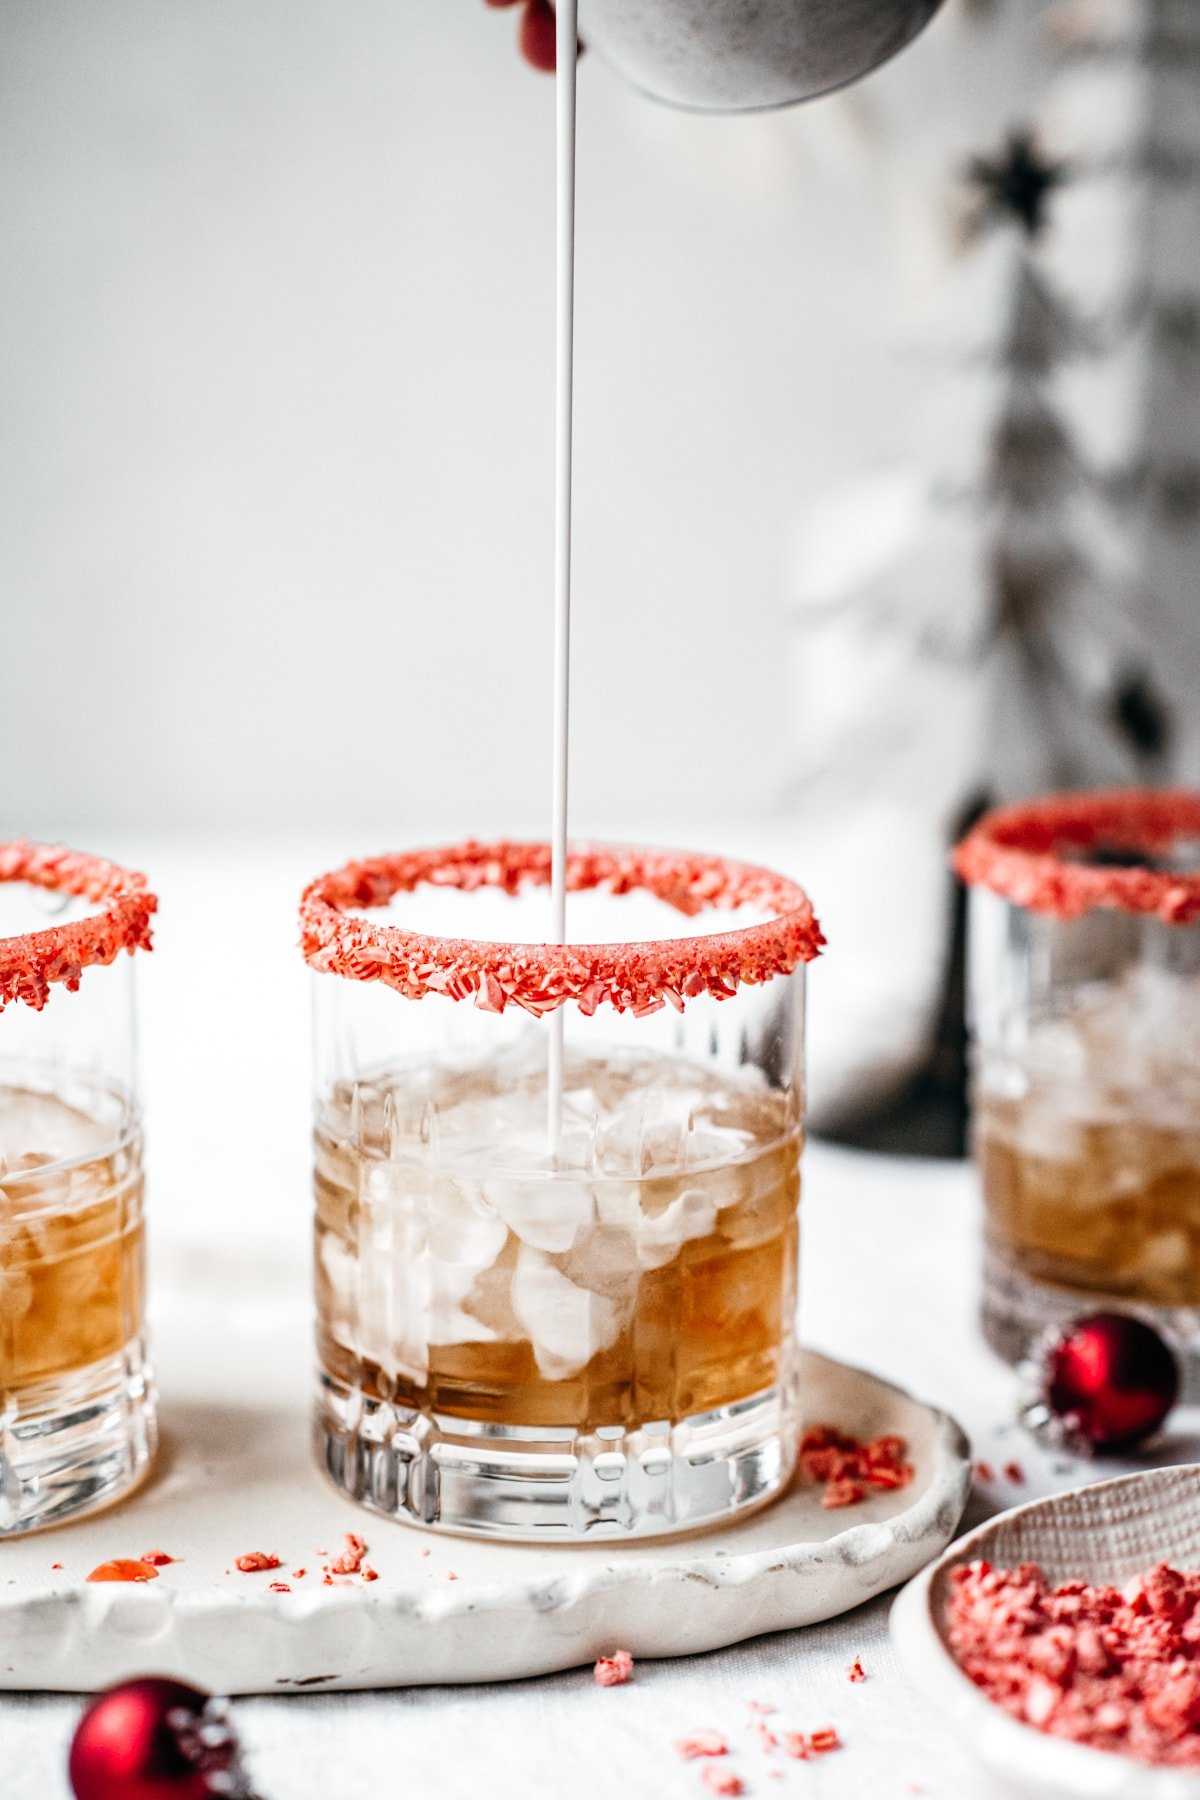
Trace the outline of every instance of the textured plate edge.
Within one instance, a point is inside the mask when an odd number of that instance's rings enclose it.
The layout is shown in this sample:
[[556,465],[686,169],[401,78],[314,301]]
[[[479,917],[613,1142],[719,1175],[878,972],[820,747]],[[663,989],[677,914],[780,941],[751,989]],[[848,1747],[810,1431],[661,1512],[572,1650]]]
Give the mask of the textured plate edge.
[[[586,1620],[586,1612],[619,1608],[648,1582],[685,1588],[696,1585],[739,1602],[728,1631],[706,1632],[703,1649],[680,1649],[678,1624],[670,1629],[672,1648],[655,1644],[654,1632],[629,1621],[617,1629],[635,1655],[649,1659],[704,1653],[776,1631],[801,1628],[839,1615],[906,1581],[950,1542],[965,1507],[972,1479],[967,1438],[953,1417],[878,1375],[809,1349],[805,1356],[922,1411],[933,1424],[932,1466],[928,1482],[913,1506],[887,1521],[865,1521],[821,1543],[809,1540],[733,1555],[695,1555],[667,1566],[645,1561],[631,1545],[598,1571],[581,1557],[579,1572],[519,1588],[480,1588],[417,1597],[382,1594],[231,1596],[216,1603],[209,1593],[77,1589],[0,1604],[13,1636],[44,1637],[46,1610],[68,1615],[64,1651],[125,1609],[138,1626],[128,1634],[131,1657],[113,1656],[121,1671],[87,1687],[68,1673],[55,1683],[40,1673],[33,1691],[88,1691],[151,1666],[197,1680],[200,1667],[213,1661],[188,1640],[207,1635],[219,1638],[254,1621],[270,1639],[277,1666],[309,1661],[309,1649],[299,1641],[315,1616],[332,1625],[365,1622],[359,1637],[385,1639],[407,1624],[421,1627],[420,1643],[410,1648],[413,1669],[390,1646],[392,1673],[375,1672],[367,1644],[368,1667],[327,1676],[277,1677],[271,1682],[215,1679],[206,1683],[232,1694],[348,1691],[524,1679],[583,1666],[614,1645],[610,1619]],[[484,1668],[457,1639],[463,1629],[487,1617],[489,1638],[517,1637],[530,1612],[553,1615],[564,1640],[518,1656],[510,1668],[488,1655]],[[817,1570],[840,1566],[866,1577],[851,1599],[802,1604],[804,1581]],[[0,1691],[30,1690],[30,1679],[12,1680],[0,1670]],[[767,1598],[773,1582],[781,1592]]]

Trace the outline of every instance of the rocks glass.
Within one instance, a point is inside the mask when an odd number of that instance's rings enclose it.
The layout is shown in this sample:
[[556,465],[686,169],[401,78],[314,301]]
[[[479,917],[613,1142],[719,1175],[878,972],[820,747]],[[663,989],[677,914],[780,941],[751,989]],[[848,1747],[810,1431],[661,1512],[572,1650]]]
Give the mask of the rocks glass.
[[[570,853],[571,946],[543,944],[551,854],[543,844],[472,844],[354,863],[311,884],[302,903],[302,946],[315,977],[315,1268],[319,1363],[316,1452],[337,1486],[375,1510],[429,1526],[515,1538],[627,1536],[692,1529],[769,1499],[790,1478],[796,1453],[795,1305],[803,1083],[803,970],[823,942],[807,899],[795,884],[761,870],[701,856],[591,846]],[[561,1105],[548,1075],[562,1030]]]
[[133,1486],[148,1469],[155,1442],[155,1409],[144,1344],[143,1133],[136,1088],[133,963],[123,952],[148,947],[155,900],[142,877],[92,857],[24,843],[0,844],[0,1069],[0,1537],[54,1524],[111,1501]]
[[1054,797],[990,814],[957,850],[956,866],[971,885],[969,975],[974,1071],[974,1135],[985,1206],[984,1331],[991,1344],[1010,1361],[1022,1357],[1044,1330],[1099,1304],[1145,1311],[1195,1353],[1200,1315],[1200,793],[1129,792]]

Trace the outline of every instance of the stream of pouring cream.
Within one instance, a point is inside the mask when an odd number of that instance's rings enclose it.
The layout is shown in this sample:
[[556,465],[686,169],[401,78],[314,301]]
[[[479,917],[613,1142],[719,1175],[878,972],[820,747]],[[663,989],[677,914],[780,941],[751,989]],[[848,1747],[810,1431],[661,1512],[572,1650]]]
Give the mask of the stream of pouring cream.
[[[572,504],[577,28],[577,0],[556,0],[556,341],[555,514],[553,663],[553,737],[551,906],[554,942],[567,942],[566,875],[568,813]],[[556,1153],[561,1137],[564,1077],[564,1006],[549,1014],[548,1099],[548,1136],[552,1154]]]

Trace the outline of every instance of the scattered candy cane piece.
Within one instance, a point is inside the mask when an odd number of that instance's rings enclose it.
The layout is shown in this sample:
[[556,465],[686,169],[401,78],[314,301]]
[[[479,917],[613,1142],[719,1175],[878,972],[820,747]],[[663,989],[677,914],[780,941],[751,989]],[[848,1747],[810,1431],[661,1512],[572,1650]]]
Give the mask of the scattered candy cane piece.
[[743,1780],[731,1769],[714,1766],[709,1766],[701,1772],[701,1781],[713,1795],[734,1797],[743,1795],[745,1791]]
[[86,1578],[87,1583],[118,1582],[145,1582],[158,1578],[158,1572],[156,1568],[139,1560],[129,1559],[117,1559],[99,1565]]
[[837,1480],[829,1483],[823,1494],[821,1503],[823,1508],[827,1510],[838,1509],[858,1504],[863,1500],[865,1492],[862,1483],[851,1480]]
[[326,1573],[333,1575],[353,1575],[359,1573],[368,1547],[365,1541],[359,1536],[353,1533],[345,1533],[344,1538],[344,1547],[341,1553],[327,1565]]
[[904,1460],[907,1446],[903,1438],[892,1433],[864,1442],[832,1425],[815,1425],[806,1430],[801,1441],[799,1459],[801,1469],[810,1479],[824,1484],[823,1507],[833,1509],[857,1504],[866,1498],[868,1489],[882,1492],[898,1490],[910,1484],[916,1475],[913,1466]]
[[705,1757],[721,1757],[728,1754],[728,1745],[724,1735],[714,1730],[701,1730],[677,1741],[675,1747],[678,1753],[687,1760]]
[[609,1657],[598,1657],[593,1670],[593,1678],[598,1686],[607,1688],[628,1683],[633,1671],[635,1661],[627,1651],[618,1649]]

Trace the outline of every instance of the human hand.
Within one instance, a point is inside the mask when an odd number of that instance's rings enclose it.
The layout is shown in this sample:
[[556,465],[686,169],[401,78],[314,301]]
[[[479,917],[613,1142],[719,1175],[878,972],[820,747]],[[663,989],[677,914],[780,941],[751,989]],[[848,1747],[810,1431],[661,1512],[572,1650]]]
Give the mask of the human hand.
[[[497,8],[520,4],[523,8],[518,35],[518,42],[521,53],[531,66],[543,72],[554,73],[556,66],[556,21],[552,0],[485,0],[485,4]],[[578,49],[581,55],[584,47],[581,42]]]

